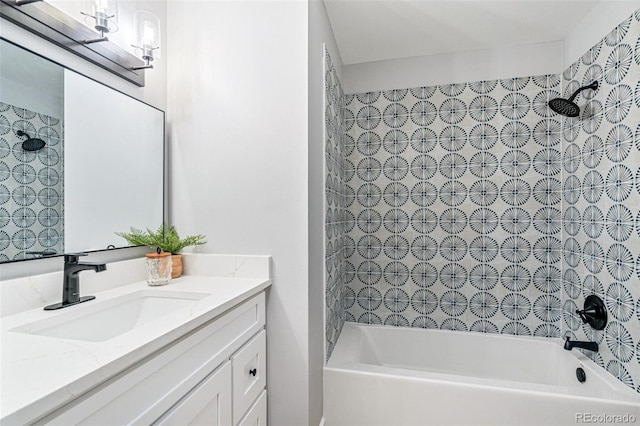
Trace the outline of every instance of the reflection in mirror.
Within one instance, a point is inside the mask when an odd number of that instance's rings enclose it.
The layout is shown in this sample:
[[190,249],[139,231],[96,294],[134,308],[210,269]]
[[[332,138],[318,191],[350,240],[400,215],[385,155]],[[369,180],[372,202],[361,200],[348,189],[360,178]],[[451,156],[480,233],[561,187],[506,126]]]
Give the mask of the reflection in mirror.
[[163,220],[163,129],[164,114],[158,110],[71,71],[65,69],[65,168],[64,172],[65,200],[65,251],[70,252],[106,249],[108,245],[121,246],[126,245],[126,241],[115,235],[116,231],[127,230],[132,226],[138,228],[157,227]]
[[[132,226],[138,228],[155,227],[164,220],[164,113],[150,106],[27,51],[4,40],[0,40],[0,180],[0,262],[29,259],[80,251],[105,250],[110,246],[125,247],[128,243],[115,235],[115,231],[126,231]],[[30,139],[40,139],[43,144]]]
[[[0,261],[5,261],[39,257],[63,252],[63,169],[63,145],[61,136],[63,132],[63,67],[2,40],[0,46],[0,133]],[[23,143],[28,138],[38,138],[45,142],[44,147],[34,151],[24,149]]]

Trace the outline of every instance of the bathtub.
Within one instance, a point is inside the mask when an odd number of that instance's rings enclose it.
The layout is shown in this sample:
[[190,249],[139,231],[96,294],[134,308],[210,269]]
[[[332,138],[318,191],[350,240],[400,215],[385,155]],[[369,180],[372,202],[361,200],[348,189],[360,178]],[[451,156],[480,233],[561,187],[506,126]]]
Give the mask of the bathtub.
[[[578,351],[565,351],[562,339],[553,339],[453,331],[365,325],[346,322],[324,373],[324,414],[326,426],[353,425],[371,426],[430,425],[566,425],[593,424],[640,424],[640,396]],[[575,372],[580,366],[586,374],[586,381],[579,383]]]

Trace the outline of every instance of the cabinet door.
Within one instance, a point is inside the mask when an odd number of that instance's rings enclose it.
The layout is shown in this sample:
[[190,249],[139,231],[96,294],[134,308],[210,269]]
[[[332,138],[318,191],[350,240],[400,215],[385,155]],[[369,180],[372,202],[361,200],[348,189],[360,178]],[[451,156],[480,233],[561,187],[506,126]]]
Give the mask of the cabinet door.
[[265,388],[266,386],[266,331],[263,330],[252,339],[235,354],[232,356],[231,361],[233,368],[233,414],[234,424],[237,424]]
[[264,390],[261,395],[247,413],[243,419],[239,422],[237,426],[267,426],[267,392],[268,391]]
[[227,362],[204,380],[158,420],[154,425],[170,425],[183,426],[187,425],[226,426],[231,425],[232,407],[231,396],[231,364]]

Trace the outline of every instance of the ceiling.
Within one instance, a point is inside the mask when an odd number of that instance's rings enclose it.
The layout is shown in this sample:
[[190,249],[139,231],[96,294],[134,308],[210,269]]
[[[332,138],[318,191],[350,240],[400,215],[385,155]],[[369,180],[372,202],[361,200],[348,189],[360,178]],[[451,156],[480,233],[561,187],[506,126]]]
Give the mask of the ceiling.
[[344,65],[367,62],[457,52],[490,49],[562,40],[599,1],[575,0],[556,1],[546,0],[461,1],[455,0],[323,0]]

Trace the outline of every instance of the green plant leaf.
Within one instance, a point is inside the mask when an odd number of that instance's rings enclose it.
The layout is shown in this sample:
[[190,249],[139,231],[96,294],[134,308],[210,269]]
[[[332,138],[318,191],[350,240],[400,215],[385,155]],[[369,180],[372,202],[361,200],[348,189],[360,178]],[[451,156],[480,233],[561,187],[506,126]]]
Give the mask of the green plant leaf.
[[163,223],[154,231],[148,228],[144,231],[131,227],[129,233],[121,232],[114,233],[123,238],[131,245],[145,245],[153,249],[160,247],[162,251],[169,252],[173,254],[178,254],[186,247],[206,244],[206,237],[203,235],[192,235],[181,239],[175,227]]

